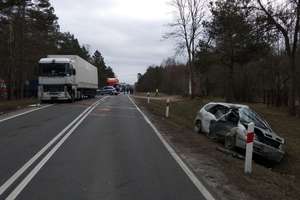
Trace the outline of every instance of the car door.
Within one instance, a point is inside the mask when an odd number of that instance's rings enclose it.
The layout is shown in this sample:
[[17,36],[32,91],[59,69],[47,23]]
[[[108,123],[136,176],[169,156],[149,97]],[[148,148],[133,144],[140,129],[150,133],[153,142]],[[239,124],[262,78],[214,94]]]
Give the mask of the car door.
[[211,122],[209,131],[215,136],[221,137],[223,138],[232,128],[237,127],[239,119],[238,112],[237,110],[228,108],[229,107],[224,106],[218,108],[216,113],[215,113],[217,120],[212,122]]
[[225,123],[225,117],[228,112],[229,112],[229,108],[223,105],[217,104],[216,105],[208,109],[207,110],[208,114],[209,112],[210,117],[208,117],[209,123],[206,124],[207,133],[208,133],[212,130],[211,129],[212,124],[218,124],[222,126],[223,123]]
[[202,130],[204,133],[208,133],[209,131],[210,122],[213,120],[216,120],[215,116],[209,111],[217,105],[214,104],[210,104],[206,105],[203,109],[202,107],[203,110],[200,111],[201,115],[200,117],[201,119],[201,126]]

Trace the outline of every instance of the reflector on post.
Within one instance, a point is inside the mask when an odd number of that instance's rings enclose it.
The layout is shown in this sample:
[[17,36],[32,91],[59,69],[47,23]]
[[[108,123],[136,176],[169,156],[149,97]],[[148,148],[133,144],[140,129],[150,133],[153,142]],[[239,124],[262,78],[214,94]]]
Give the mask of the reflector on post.
[[169,112],[170,100],[168,97],[166,101],[166,106],[165,117],[168,118],[169,116]]
[[245,174],[251,174],[252,172],[252,163],[253,147],[253,143],[255,135],[254,132],[254,123],[252,122],[248,124],[246,143],[246,149],[245,166],[245,170],[244,168]]

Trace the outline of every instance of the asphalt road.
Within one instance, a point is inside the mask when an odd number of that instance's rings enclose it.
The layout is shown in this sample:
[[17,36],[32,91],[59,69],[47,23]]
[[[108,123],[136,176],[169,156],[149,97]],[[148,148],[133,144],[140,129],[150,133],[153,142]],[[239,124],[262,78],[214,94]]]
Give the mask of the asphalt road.
[[126,95],[120,95],[69,104],[56,104],[50,107],[32,112],[0,123],[0,199],[40,200],[67,199],[116,200],[120,199],[125,200],[145,199],[154,200],[185,200],[204,199],[201,193],[166,149],[155,133]]

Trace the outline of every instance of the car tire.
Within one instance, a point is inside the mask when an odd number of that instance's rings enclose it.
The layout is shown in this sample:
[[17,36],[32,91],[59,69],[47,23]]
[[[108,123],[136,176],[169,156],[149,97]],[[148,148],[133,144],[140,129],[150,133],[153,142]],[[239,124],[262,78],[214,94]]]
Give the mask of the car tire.
[[202,132],[201,121],[199,120],[197,120],[194,125],[194,131],[197,133],[201,133]]
[[210,123],[208,133],[207,131],[206,136],[210,139],[216,139],[217,138],[215,132],[212,131],[210,127],[211,127],[212,124],[216,122],[215,120],[211,120]]
[[226,149],[233,150],[235,148],[236,138],[236,133],[233,131],[229,131],[231,132],[226,133],[224,140],[224,145]]
[[216,137],[214,133],[210,132],[209,132],[205,135],[210,139],[216,139]]

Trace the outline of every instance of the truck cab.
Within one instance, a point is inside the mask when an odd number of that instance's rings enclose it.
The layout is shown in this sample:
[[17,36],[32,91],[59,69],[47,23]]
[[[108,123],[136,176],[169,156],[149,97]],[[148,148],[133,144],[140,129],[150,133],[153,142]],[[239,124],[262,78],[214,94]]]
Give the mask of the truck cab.
[[39,96],[40,100],[44,101],[59,100],[69,100],[74,101],[77,92],[75,82],[76,84],[76,71],[73,66],[71,59],[65,58],[42,58],[39,62]]
[[48,55],[47,58],[40,59],[39,64],[39,97],[41,101],[62,100],[67,100],[72,102],[75,100],[79,100],[85,98],[91,98],[95,97],[98,86],[98,75],[97,68],[87,61],[76,55]]

